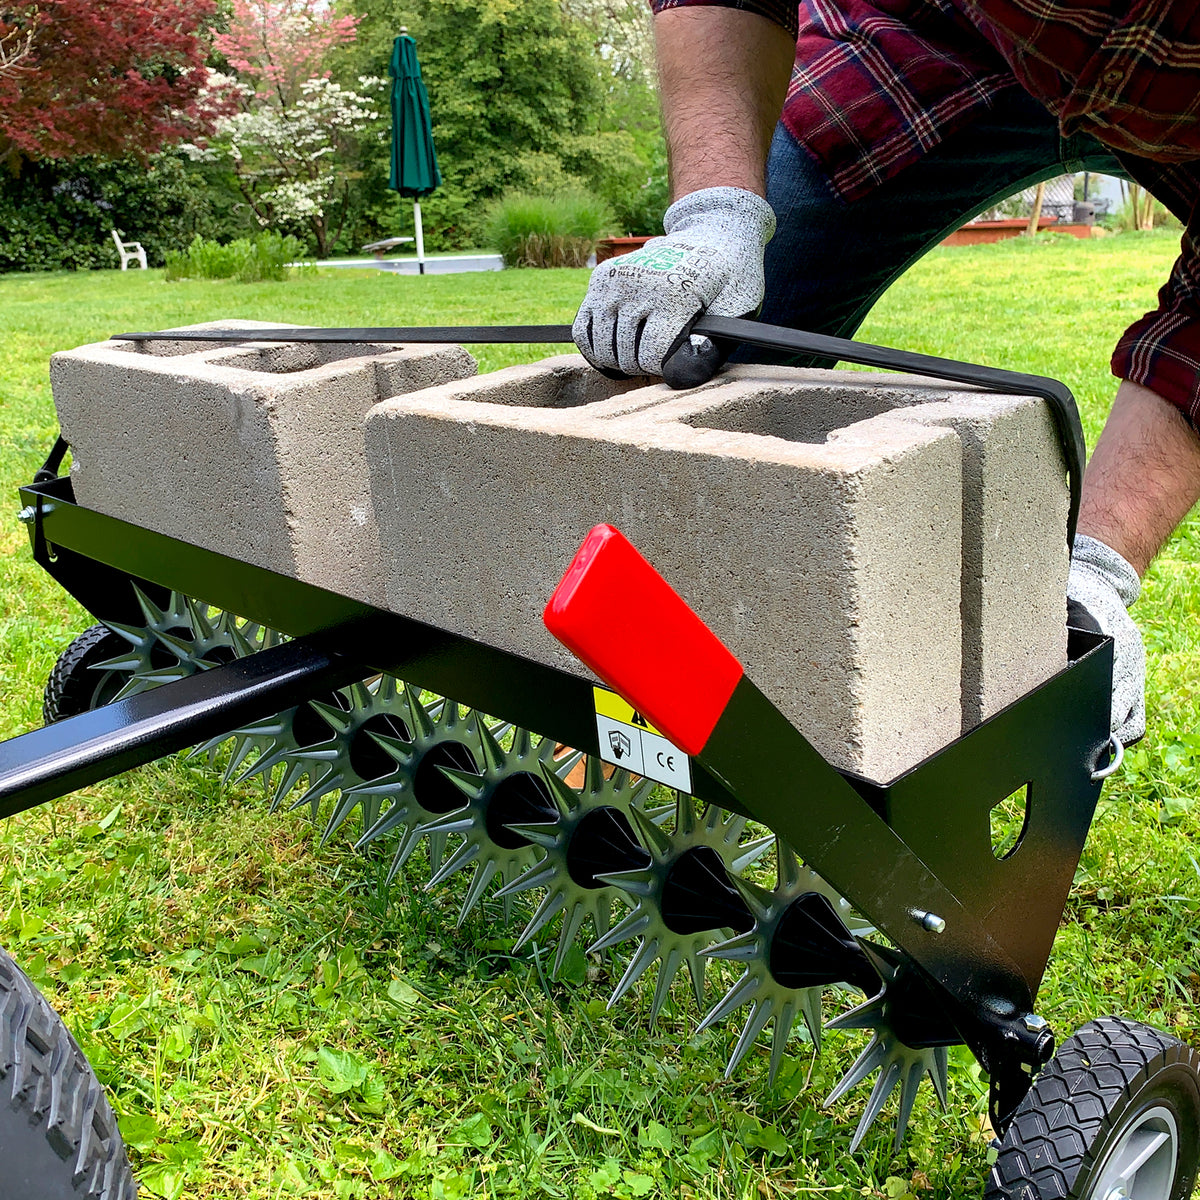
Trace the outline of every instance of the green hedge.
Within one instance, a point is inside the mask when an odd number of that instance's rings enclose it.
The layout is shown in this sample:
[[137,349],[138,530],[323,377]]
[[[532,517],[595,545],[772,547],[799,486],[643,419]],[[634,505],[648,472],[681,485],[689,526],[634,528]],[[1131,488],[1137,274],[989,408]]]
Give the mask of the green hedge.
[[501,254],[507,267],[584,267],[596,247],[597,240],[609,230],[614,216],[605,202],[580,190],[571,189],[548,195],[529,193],[508,193],[492,205],[489,211],[488,229],[489,241]]
[[24,163],[17,175],[0,172],[0,272],[111,268],[120,264],[110,230],[117,228],[127,241],[141,241],[151,266],[162,266],[168,251],[184,251],[196,234],[229,238],[252,229],[229,180],[213,169],[187,163],[177,155],[165,154],[143,163],[133,161],[107,162],[83,158],[69,163],[51,162]]

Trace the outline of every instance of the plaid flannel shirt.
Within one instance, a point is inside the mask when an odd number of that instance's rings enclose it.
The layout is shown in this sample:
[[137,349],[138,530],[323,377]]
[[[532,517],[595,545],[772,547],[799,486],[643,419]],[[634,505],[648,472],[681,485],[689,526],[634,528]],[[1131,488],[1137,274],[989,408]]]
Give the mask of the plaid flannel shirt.
[[791,133],[824,168],[835,191],[850,202],[899,173],[955,131],[964,128],[1005,89],[1021,86],[1056,115],[1065,135],[1087,131],[1116,152],[1131,175],[1164,202],[1187,226],[1179,259],[1159,295],[1158,307],[1133,325],[1120,340],[1112,359],[1113,374],[1150,388],[1179,407],[1194,427],[1200,428],[1200,72],[1200,3],[1185,0],[800,0],[670,0],[650,0],[655,11],[681,6],[714,4],[753,11],[784,26],[797,37],[797,55],[782,119]]

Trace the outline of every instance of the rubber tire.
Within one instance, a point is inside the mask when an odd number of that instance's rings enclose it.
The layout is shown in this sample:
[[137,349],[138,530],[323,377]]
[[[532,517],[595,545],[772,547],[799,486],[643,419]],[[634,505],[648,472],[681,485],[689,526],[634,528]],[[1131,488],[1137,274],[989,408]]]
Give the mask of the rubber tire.
[[129,642],[103,625],[97,623],[74,639],[58,658],[46,684],[43,702],[43,723],[48,724],[94,709],[102,698],[98,692],[105,678],[90,667],[129,650]]
[[34,1200],[135,1200],[137,1189],[112,1109],[86,1058],[56,1012],[8,954],[0,949],[0,1184],[4,1196]]
[[1175,1116],[1179,1133],[1178,1158],[1171,1200],[1190,1200],[1200,1155],[1200,1054],[1175,1038],[1139,1023],[1109,1016],[1089,1023],[1067,1040],[1036,1080],[1014,1115],[990,1174],[986,1200],[1078,1200],[1086,1196],[1110,1147],[1111,1137],[1131,1114],[1154,1103],[1167,1106]]

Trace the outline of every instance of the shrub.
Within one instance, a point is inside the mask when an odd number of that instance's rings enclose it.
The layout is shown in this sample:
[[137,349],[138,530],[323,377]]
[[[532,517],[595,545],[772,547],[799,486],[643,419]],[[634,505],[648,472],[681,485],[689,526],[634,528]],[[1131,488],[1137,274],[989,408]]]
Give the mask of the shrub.
[[[1132,197],[1128,197],[1114,212],[1108,214],[1102,224],[1116,232],[1129,232],[1138,230]],[[1159,200],[1153,199],[1152,217],[1154,229],[1163,228],[1173,230],[1182,229],[1182,224]],[[1142,203],[1145,203],[1144,193]]]
[[151,266],[161,266],[168,251],[184,249],[195,234],[229,238],[251,233],[238,196],[224,173],[190,163],[177,154],[167,152],[145,163],[132,160],[106,162],[90,159],[22,163],[19,176],[0,170],[0,272],[115,268],[119,262],[110,231],[116,227],[126,239],[143,243]]
[[171,280],[189,278],[212,279],[234,278],[242,282],[287,279],[288,263],[302,256],[303,247],[297,238],[264,231],[253,238],[243,238],[224,244],[196,235],[186,252],[171,252],[166,255],[166,279]]
[[575,188],[548,194],[508,193],[495,202],[489,211],[488,222],[489,241],[498,250],[508,267],[583,267],[612,222],[612,215],[606,203]]

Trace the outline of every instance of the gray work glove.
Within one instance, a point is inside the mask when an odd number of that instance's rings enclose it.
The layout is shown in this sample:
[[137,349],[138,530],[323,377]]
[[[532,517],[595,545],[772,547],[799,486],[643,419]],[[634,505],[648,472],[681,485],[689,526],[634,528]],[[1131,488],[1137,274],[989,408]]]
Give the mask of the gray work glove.
[[1145,652],[1140,633],[1127,611],[1140,595],[1140,580],[1134,568],[1118,553],[1099,540],[1078,533],[1075,538],[1067,591],[1069,616],[1078,626],[1113,636],[1114,654],[1111,731],[1126,746],[1142,737],[1145,732]]
[[751,191],[730,187],[715,187],[691,193],[672,204],[664,216],[665,237],[652,239],[644,247],[600,264],[592,274],[587,294],[573,324],[573,338],[581,353],[597,368],[610,374],[663,376],[672,386],[694,386],[712,377],[722,358],[707,337],[687,338],[686,332],[701,313],[739,318],[757,312],[764,294],[763,250],[775,231],[775,215],[767,202]]

